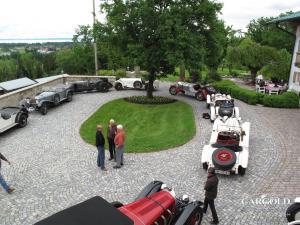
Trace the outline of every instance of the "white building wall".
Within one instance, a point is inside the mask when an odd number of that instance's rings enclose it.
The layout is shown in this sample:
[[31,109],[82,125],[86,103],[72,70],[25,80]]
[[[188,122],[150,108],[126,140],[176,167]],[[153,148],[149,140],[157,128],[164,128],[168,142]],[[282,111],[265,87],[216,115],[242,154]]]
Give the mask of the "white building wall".
[[291,70],[289,81],[289,90],[296,92],[299,94],[300,94],[300,68],[296,66],[295,65],[297,54],[299,58],[300,56],[300,23],[297,28],[296,34],[296,38],[294,50],[292,61]]

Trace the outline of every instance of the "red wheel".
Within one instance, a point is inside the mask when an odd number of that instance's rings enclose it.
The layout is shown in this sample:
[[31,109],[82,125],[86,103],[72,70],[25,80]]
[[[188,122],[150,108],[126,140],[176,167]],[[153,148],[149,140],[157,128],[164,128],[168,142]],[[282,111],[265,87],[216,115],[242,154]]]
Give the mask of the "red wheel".
[[236,155],[234,151],[230,149],[226,148],[221,148],[215,150],[212,156],[212,161],[216,168],[224,170],[226,170],[230,169],[235,165],[236,161]]

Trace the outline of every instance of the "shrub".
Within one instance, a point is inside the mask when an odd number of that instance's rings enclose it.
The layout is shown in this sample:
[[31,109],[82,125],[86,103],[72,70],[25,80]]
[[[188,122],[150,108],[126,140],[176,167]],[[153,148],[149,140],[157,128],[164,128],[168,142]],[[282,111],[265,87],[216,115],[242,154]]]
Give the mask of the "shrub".
[[268,107],[285,108],[298,108],[299,106],[299,96],[297,96],[297,94],[291,92],[287,92],[281,95],[270,95],[259,93],[257,93],[251,90],[244,89],[236,85],[233,81],[227,80],[217,82],[213,83],[213,85],[216,89],[222,93],[226,94],[230,94],[233,98],[235,98],[252,105],[259,104],[263,104],[263,105]]
[[263,99],[263,105],[268,107],[285,108],[298,108],[299,106],[299,96],[295,93],[291,92],[287,92],[280,95],[265,95]]
[[155,96],[152,98],[147,98],[147,96],[132,96],[130,97],[124,98],[125,101],[138,104],[167,104],[172,103],[178,101],[175,99],[170,98],[166,97],[160,96]]

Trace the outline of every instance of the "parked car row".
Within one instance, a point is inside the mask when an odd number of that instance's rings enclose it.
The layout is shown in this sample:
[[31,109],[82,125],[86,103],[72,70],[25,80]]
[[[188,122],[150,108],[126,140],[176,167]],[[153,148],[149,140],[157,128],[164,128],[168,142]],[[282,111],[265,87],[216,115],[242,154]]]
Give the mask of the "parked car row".
[[127,204],[123,204],[119,202],[114,202],[110,203],[98,196],[94,197],[69,208],[63,210],[45,219],[36,223],[35,225],[56,225],[60,224],[69,225],[80,224],[91,225],[95,224],[102,225],[164,225],[200,225],[202,220],[203,212],[202,207],[203,203],[199,201],[191,201],[187,195],[178,198],[173,190],[160,181],[153,181],[143,189],[132,203]]
[[[60,105],[63,102],[71,102],[73,98],[74,93],[87,92],[91,92],[93,91],[105,93],[109,91],[114,85],[108,81],[108,78],[99,78],[98,80],[90,81],[91,80],[83,81],[74,81],[67,84],[60,84],[46,90],[40,93],[36,94],[36,96],[32,98],[26,98],[22,99],[19,103],[19,107],[7,107],[0,109],[0,133],[1,133],[15,126],[21,127],[25,127],[27,124],[27,119],[29,115],[29,112],[36,111],[40,112],[42,115],[46,115],[51,107]],[[121,78],[115,82],[114,86],[116,90],[131,89],[147,89],[148,85],[148,81],[144,81],[143,79],[139,78]],[[159,87],[159,82],[155,79],[153,86],[154,90],[157,90]]]

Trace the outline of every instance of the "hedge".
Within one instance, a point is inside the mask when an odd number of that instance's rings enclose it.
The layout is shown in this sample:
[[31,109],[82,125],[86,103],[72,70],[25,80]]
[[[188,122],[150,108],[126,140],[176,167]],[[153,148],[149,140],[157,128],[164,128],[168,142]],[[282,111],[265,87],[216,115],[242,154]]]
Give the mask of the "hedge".
[[257,93],[255,91],[244,89],[235,84],[233,81],[227,80],[222,81],[216,82],[212,84],[218,91],[225,94],[229,94],[234,98],[235,98],[252,105],[261,104],[268,107],[283,108],[298,108],[299,106],[299,97],[296,93],[288,92],[285,93],[281,95],[269,95],[265,94]]

